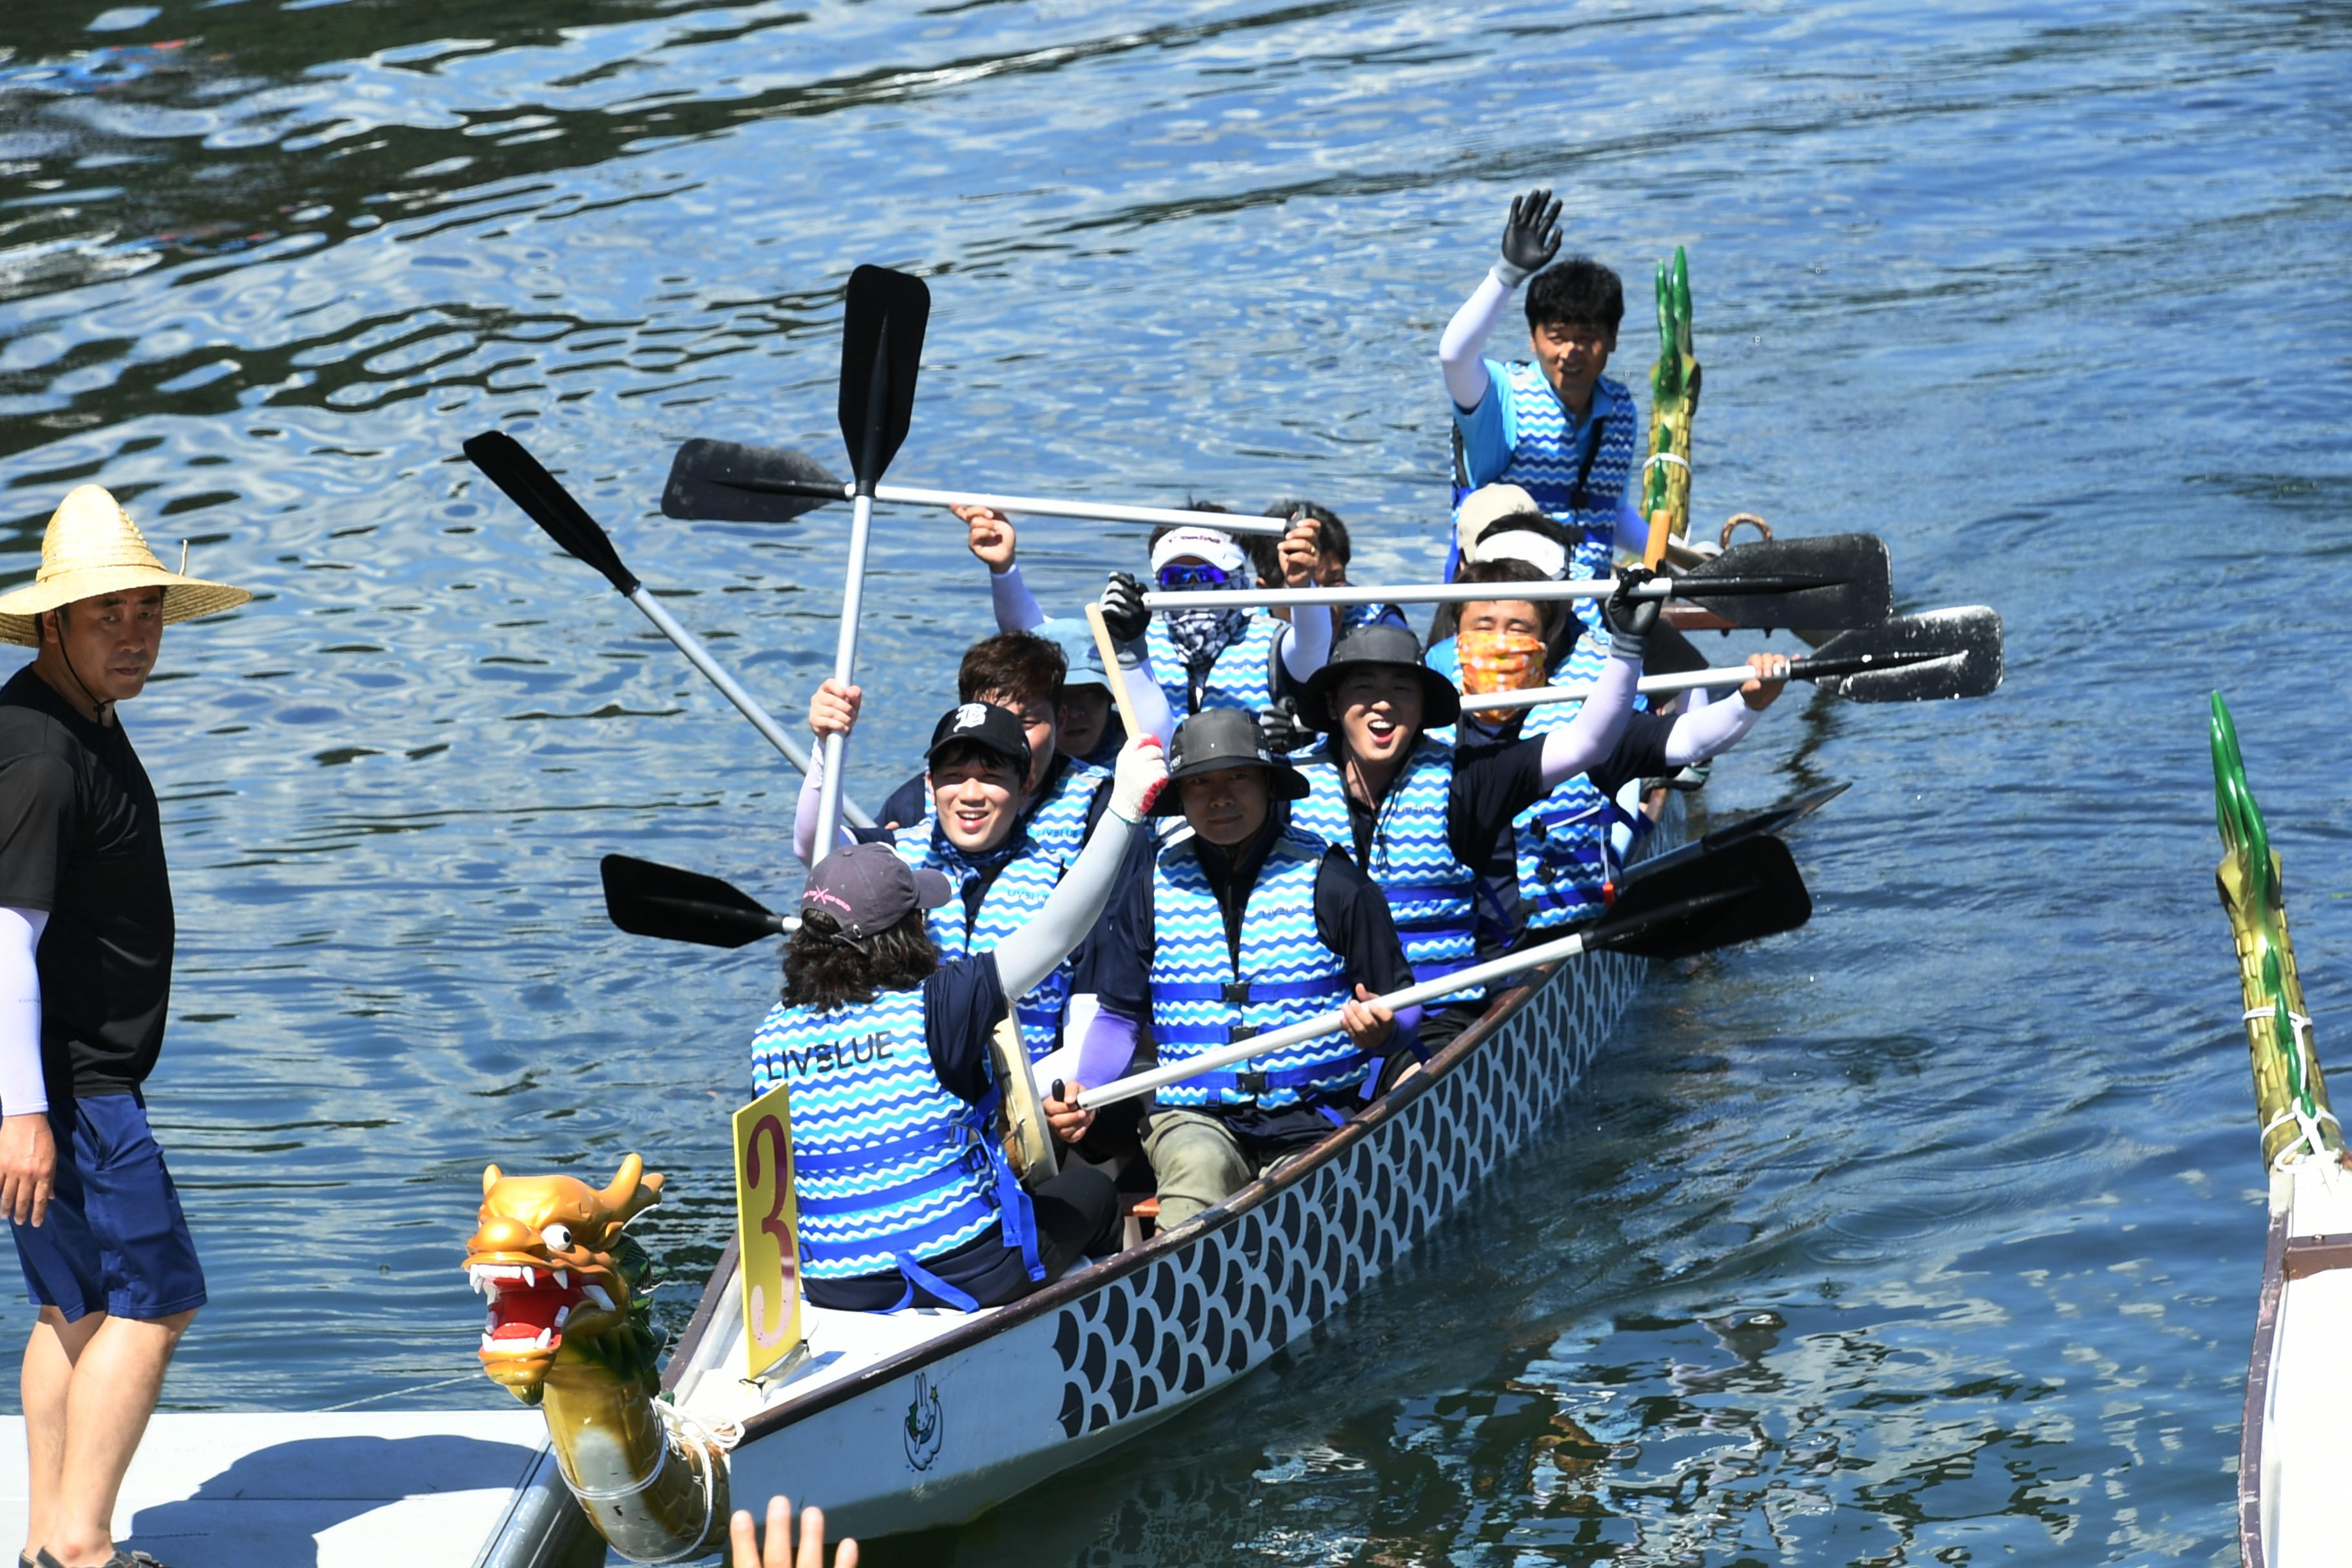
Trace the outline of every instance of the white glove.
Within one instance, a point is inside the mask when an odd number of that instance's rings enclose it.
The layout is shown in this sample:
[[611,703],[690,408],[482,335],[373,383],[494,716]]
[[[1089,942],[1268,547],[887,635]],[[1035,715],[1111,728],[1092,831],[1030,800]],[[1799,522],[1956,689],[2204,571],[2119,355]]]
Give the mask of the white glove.
[[1108,810],[1130,825],[1142,823],[1170,779],[1158,737],[1148,733],[1129,738],[1116,759],[1112,793]]

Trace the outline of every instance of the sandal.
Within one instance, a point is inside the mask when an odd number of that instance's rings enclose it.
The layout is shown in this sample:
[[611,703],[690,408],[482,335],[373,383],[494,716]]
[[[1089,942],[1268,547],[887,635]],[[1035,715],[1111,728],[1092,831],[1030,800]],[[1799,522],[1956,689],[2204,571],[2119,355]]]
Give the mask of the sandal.
[[[156,1559],[143,1552],[128,1550],[118,1546],[110,1558],[96,1568],[166,1568]],[[26,1568],[66,1568],[61,1563],[44,1548],[36,1560],[26,1560],[20,1555],[20,1562]]]

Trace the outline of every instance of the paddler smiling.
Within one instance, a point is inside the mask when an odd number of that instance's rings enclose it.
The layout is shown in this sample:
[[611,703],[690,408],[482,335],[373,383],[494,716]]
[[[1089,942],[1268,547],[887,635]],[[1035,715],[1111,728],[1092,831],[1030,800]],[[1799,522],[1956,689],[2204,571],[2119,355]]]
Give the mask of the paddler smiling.
[[[1594,695],[1570,724],[1509,744],[1463,754],[1425,731],[1454,723],[1460,707],[1452,683],[1423,663],[1417,640],[1403,628],[1376,624],[1349,632],[1300,696],[1300,721],[1329,734],[1324,751],[1301,764],[1311,793],[1293,807],[1292,822],[1339,848],[1384,892],[1417,981],[1428,982],[1468,966],[1476,956],[1476,882],[1515,816],[1612,752],[1630,714],[1645,640],[1657,617],[1659,601],[1630,596],[1639,574],[1631,574],[1603,611],[1613,637]],[[1483,1001],[1458,1003],[1423,1022],[1421,1043],[1423,1049],[1451,1039],[1483,1009]]]

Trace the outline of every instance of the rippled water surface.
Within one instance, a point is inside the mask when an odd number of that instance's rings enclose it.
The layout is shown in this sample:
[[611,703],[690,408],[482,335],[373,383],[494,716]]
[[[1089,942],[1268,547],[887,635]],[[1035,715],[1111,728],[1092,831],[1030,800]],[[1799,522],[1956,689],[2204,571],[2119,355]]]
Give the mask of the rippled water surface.
[[[1356,526],[1360,579],[1435,568],[1445,432],[1435,334],[1486,264],[1510,191],[1557,183],[1573,238],[1635,282],[1620,370],[1645,371],[1647,268],[1688,246],[1706,373],[1697,510],[1888,538],[1906,606],[1990,601],[2008,617],[2010,684],[1990,703],[1900,710],[1791,697],[1706,794],[1717,814],[1831,776],[1857,781],[1799,845],[1820,906],[1803,933],[1659,974],[1570,1111],[1424,1258],[1240,1387],[991,1520],[883,1561],[1028,1563],[2135,1563],[2232,1560],[2231,1467],[2260,1248],[2259,1173],[2225,929],[2213,898],[2202,694],[2226,689],[2283,851],[2324,1044],[2351,987],[2342,628],[2352,620],[2352,328],[2344,309],[2352,16],[2341,5],[1437,4],[1358,0],[695,5],[645,0],[172,0],[159,8],[16,0],[0,40],[0,577],[29,576],[46,514],[72,481],[112,485],[161,545],[261,595],[236,617],[176,630],[130,722],[165,797],[184,953],[155,1102],[213,1283],[167,1394],[177,1408],[499,1403],[471,1366],[478,1309],[457,1269],[482,1163],[598,1173],[638,1148],[674,1183],[655,1241],[685,1282],[661,1298],[675,1326],[730,1223],[723,1128],[776,961],[629,940],[603,921],[594,861],[616,849],[708,869],[782,901],[793,774],[588,570],[564,558],[456,456],[464,436],[504,426],[565,474],[674,610],[784,712],[830,660],[845,510],[770,530],[664,521],[655,505],[673,443],[705,434],[840,450],[832,425],[840,287],[861,260],[926,271],[936,300],[918,416],[896,477],[1139,500],[1321,498]],[[877,703],[852,786],[871,800],[902,774],[989,607],[952,522],[898,511],[877,530],[863,666]],[[1061,603],[1140,551],[1135,531],[1040,521],[1024,537],[1035,586]]]

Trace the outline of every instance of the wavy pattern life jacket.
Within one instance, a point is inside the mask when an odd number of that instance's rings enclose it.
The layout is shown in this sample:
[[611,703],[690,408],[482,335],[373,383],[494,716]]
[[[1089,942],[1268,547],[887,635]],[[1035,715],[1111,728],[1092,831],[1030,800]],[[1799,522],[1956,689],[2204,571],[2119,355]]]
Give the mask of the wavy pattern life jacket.
[[[976,916],[967,917],[964,892],[972,880],[988,876],[988,866],[967,857],[948,839],[934,816],[894,834],[892,847],[908,866],[940,870],[954,890],[948,902],[925,913],[926,929],[944,959],[988,952],[1036,917],[1060,879],[1066,863],[1026,837],[1018,837],[982,898]],[[1072,982],[1072,961],[1067,957],[1018,1001],[1014,1008],[1025,1050],[1033,1062],[1058,1047]]]
[[[1382,890],[1417,983],[1433,980],[1469,965],[1475,954],[1475,870],[1454,858],[1448,832],[1454,749],[1424,735],[1380,805],[1366,859],[1358,861],[1360,869]],[[1355,837],[1340,768],[1325,755],[1300,761],[1299,770],[1309,781],[1311,794],[1292,805],[1292,825],[1322,837],[1355,860]]]
[[803,1268],[812,1279],[841,1279],[885,1273],[929,1259],[976,1240],[1000,1221],[1000,1180],[978,1110],[940,1084],[927,1048],[924,992],[919,988],[884,993],[873,1003],[823,1011],[778,1004],[760,1025],[752,1044],[754,1094],[789,1083],[791,1137]]
[[1030,842],[1066,868],[1082,850],[1087,830],[1087,816],[1094,796],[1102,782],[1110,776],[1110,770],[1073,757],[1066,759],[1048,795],[1025,819],[1025,830]]
[[[1514,817],[1512,825],[1517,885],[1519,931],[1564,926],[1601,910],[1613,861],[1609,834],[1616,811],[1586,774],[1576,774]],[[1587,633],[1546,679],[1551,685],[1589,685],[1600,679],[1608,660],[1606,633]],[[1521,737],[1542,735],[1568,726],[1581,710],[1581,701],[1568,700],[1529,709],[1519,731]],[[1460,685],[1459,664],[1451,639],[1431,647],[1425,662]],[[1450,727],[1429,733],[1452,741],[1456,731]],[[1476,698],[1465,694],[1465,708],[1475,708]]]
[[1253,612],[1243,633],[1223,650],[1211,664],[1199,703],[1192,703],[1190,672],[1159,615],[1152,617],[1147,629],[1146,644],[1153,672],[1163,689],[1171,710],[1179,719],[1213,708],[1237,708],[1255,713],[1271,701],[1271,670],[1278,637],[1286,626],[1262,612]]
[[1407,615],[1401,605],[1386,603],[1340,605],[1339,635],[1367,626],[1382,622],[1411,629]]
[[[1636,407],[1625,385],[1604,376],[1598,382],[1611,398],[1611,410],[1570,445],[1567,412],[1538,365],[1519,361],[1507,365],[1503,395],[1509,398],[1515,442],[1509,462],[1490,482],[1515,483],[1526,489],[1547,516],[1582,531],[1582,540],[1571,554],[1570,576],[1586,578],[1608,575],[1612,565],[1619,506],[1637,459]],[[1470,491],[1467,469],[1457,427],[1455,437],[1455,510]],[[1576,601],[1578,615],[1590,625],[1598,625],[1598,601]]]
[[[1287,827],[1270,847],[1242,921],[1238,976],[1227,940],[1224,917],[1189,837],[1160,850],[1153,873],[1155,946],[1150,976],[1153,1033],[1162,1066],[1181,1062],[1227,1044],[1336,1009],[1351,995],[1341,957],[1324,945],[1317,931],[1314,905],[1315,879],[1327,848],[1321,838]],[[1340,1029],[1289,1047],[1160,1089],[1160,1102],[1175,1106],[1249,1105],[1277,1109],[1355,1086],[1365,1077],[1367,1058]]]

